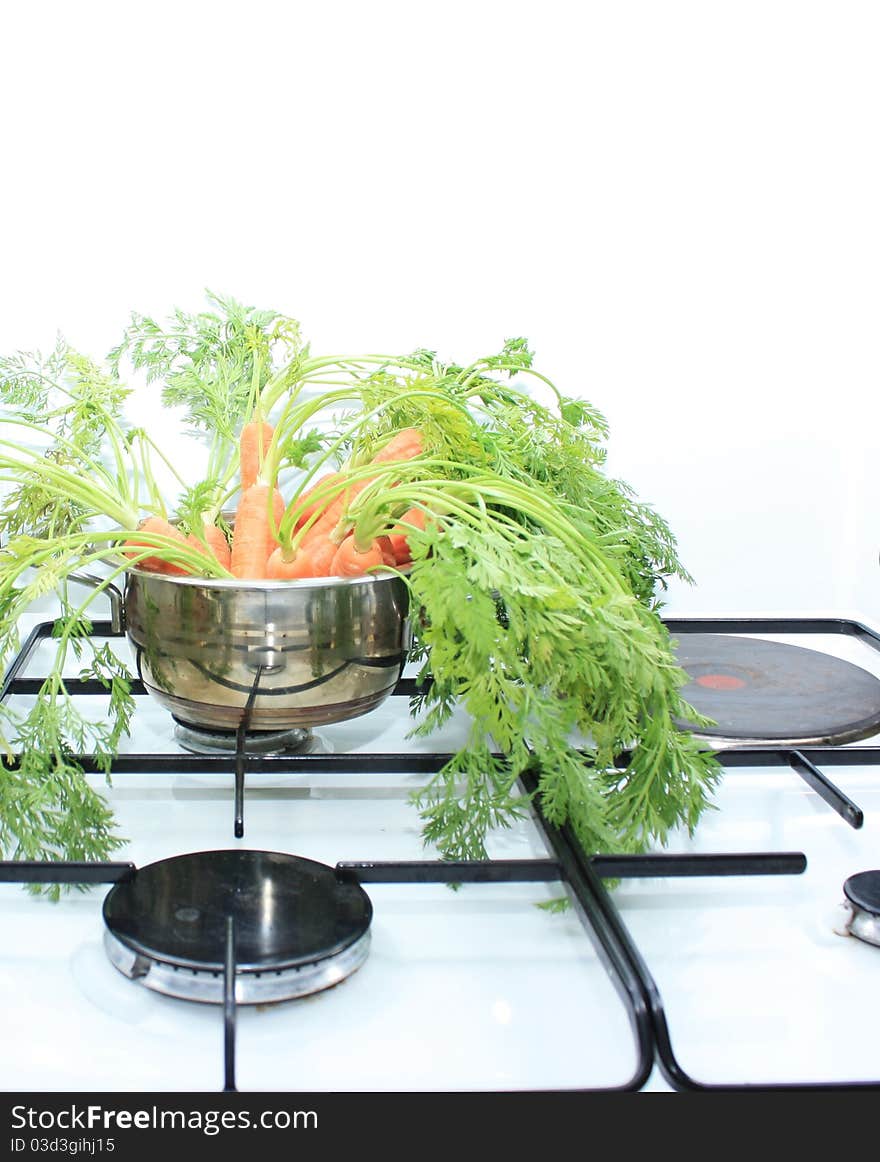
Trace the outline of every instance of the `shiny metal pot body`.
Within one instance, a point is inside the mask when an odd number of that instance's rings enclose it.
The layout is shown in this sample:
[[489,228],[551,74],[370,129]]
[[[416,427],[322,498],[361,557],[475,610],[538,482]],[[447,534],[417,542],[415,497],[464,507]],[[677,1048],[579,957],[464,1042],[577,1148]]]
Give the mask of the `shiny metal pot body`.
[[332,723],[356,717],[373,709],[391,693],[401,674],[411,640],[407,583],[396,574],[300,581],[237,581],[162,575],[133,569],[125,576],[124,613],[126,634],[135,654],[138,672],[149,692],[181,722],[203,729],[235,730],[243,723],[248,731],[274,731]]

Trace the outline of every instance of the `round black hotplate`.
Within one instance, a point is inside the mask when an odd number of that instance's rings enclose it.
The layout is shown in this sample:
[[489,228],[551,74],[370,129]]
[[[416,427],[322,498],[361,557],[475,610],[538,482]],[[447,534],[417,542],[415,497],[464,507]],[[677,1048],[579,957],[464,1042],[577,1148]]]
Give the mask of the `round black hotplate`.
[[681,688],[682,697],[699,713],[713,720],[715,725],[707,727],[678,723],[695,734],[738,742],[785,742],[793,744],[840,744],[864,738],[880,731],[880,679],[857,665],[818,650],[746,636],[699,633],[683,634],[675,647],[676,660],[691,680]]
[[333,868],[301,857],[276,852],[233,849],[184,854],[144,866],[112,888],[104,900],[105,943],[112,962],[125,974],[163,992],[191,999],[221,1001],[231,916],[237,999],[245,1001],[273,1000],[299,996],[336,983],[360,965],[367,955],[372,904],[360,885],[339,879]]

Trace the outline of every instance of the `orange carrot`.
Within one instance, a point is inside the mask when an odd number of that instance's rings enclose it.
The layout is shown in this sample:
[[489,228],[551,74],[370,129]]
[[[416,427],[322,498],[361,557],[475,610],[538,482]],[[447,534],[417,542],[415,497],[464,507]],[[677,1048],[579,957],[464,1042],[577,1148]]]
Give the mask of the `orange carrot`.
[[266,564],[265,575],[267,579],[294,579],[309,578],[314,576],[311,555],[307,550],[299,549],[290,559],[285,559],[280,544],[271,553]]
[[397,566],[397,561],[395,551],[393,545],[389,536],[383,534],[376,538],[383,556],[384,563],[388,566],[393,568]]
[[244,491],[256,483],[261,471],[267,450],[274,434],[274,427],[266,421],[251,420],[242,427],[239,440],[241,490]]
[[[158,516],[150,516],[141,521],[138,527],[141,532],[156,534],[185,544],[185,539],[182,533],[165,518]],[[174,571],[176,567],[167,562],[159,555],[151,555],[137,562],[137,567],[154,572],[167,573]],[[150,542],[140,541],[134,537],[126,540],[125,545],[132,549],[142,549],[149,546]],[[129,552],[126,556],[130,557],[134,555]]]
[[[349,487],[338,492],[324,508],[320,515],[305,533],[303,543],[328,535],[335,529],[347,505],[364,489],[372,482],[369,477],[351,483]],[[424,451],[424,440],[418,429],[408,428],[400,431],[373,457],[370,463],[382,464],[415,458]],[[341,474],[337,473],[336,477],[341,479]]]
[[[231,551],[229,544],[223,531],[215,525],[206,522],[204,526],[204,541],[193,533],[189,534],[186,539],[186,544],[200,553],[208,560],[213,559],[227,569],[230,567]],[[168,564],[167,571],[174,574],[191,575],[194,571],[192,567],[173,564]]]
[[331,562],[339,546],[327,537],[311,539],[307,544],[301,545],[292,557],[285,558],[285,550],[279,545],[274,549],[267,562],[266,577],[274,579],[288,579],[329,576]]
[[[319,490],[327,489],[337,481],[341,481],[341,474],[334,472],[325,475],[292,501],[290,505],[299,507]],[[333,491],[328,491],[316,500],[308,504],[297,518],[294,527],[294,531],[298,531],[322,506],[328,503]]]
[[354,536],[350,534],[341,541],[330,565],[330,574],[337,576],[357,576],[377,567],[389,566],[394,558],[389,546],[382,542],[388,542],[388,537],[377,537],[365,552],[361,552],[357,549]]
[[285,510],[285,502],[279,488],[258,482],[243,492],[237,508],[233,533],[229,569],[235,577],[243,579],[259,579],[265,577],[267,561],[277,542],[272,526],[269,507],[271,501],[274,513],[274,522],[276,530]]
[[347,504],[359,489],[356,485],[346,489],[333,497],[314,522],[304,533],[301,543],[302,546],[327,539],[336,528],[341,518]]
[[[225,533],[216,525],[206,522],[204,526],[204,537],[209,548],[220,564],[229,569],[231,558],[231,549]],[[190,540],[197,540],[191,536]]]
[[424,450],[424,437],[418,428],[406,428],[395,434],[372,458],[372,463],[384,463],[411,459],[421,454]]
[[426,522],[426,514],[423,508],[415,507],[407,511],[400,519],[402,523],[392,528],[389,537],[397,565],[402,565],[410,563],[412,559],[408,538],[409,534],[412,530],[408,526],[412,525],[419,529],[424,530]]

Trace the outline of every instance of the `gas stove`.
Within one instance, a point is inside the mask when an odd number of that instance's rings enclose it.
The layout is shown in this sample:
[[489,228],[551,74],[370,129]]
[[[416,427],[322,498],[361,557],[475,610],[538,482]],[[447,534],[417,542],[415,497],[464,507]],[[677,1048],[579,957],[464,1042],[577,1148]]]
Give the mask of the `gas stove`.
[[[426,850],[410,795],[464,742],[468,723],[461,712],[428,738],[411,738],[408,673],[385,703],[359,718],[322,727],[297,751],[256,754],[183,740],[172,717],[139,686],[134,726],[113,767],[109,786],[87,754],[81,762],[112,808],[127,843],[117,862],[79,865],[6,861],[0,869],[0,1019],[15,1052],[0,1062],[0,1089],[30,1092],[259,1092],[646,1091],[880,1087],[880,1018],[875,1001],[880,959],[876,919],[880,857],[880,633],[860,621],[835,617],[702,617],[666,619],[700,697],[722,718],[730,699],[740,697],[764,734],[730,720],[725,734],[705,739],[721,760],[724,776],[693,836],[677,831],[664,849],[637,856],[583,855],[570,835],[534,813],[490,838],[488,860],[450,864]],[[26,704],[36,691],[51,620],[37,620],[7,676],[1,697]],[[74,884],[57,903],[24,890],[25,881]],[[128,660],[127,641],[110,619],[92,627]],[[72,682],[77,696],[100,715],[104,693],[99,685]],[[773,698],[785,708],[785,722],[763,716]]]

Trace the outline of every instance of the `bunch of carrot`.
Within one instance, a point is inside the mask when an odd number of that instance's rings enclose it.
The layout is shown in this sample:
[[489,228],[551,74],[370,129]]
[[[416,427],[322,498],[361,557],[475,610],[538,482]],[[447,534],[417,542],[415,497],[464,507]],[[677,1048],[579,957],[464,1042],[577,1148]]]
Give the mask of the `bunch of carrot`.
[[[182,545],[212,558],[238,580],[310,578],[328,576],[352,577],[383,567],[397,568],[411,561],[408,535],[413,528],[425,528],[425,516],[422,508],[413,508],[367,545],[359,544],[352,530],[345,531],[342,519],[347,506],[373,479],[366,473],[353,474],[350,480],[342,470],[329,473],[291,501],[292,536],[281,537],[281,525],[289,506],[267,467],[267,454],[274,436],[273,424],[256,418],[243,425],[239,438],[240,493],[229,540],[221,527],[206,521],[201,536],[191,532],[187,537],[169,519],[151,515],[139,527],[144,539],[130,538],[126,540],[127,551]],[[424,453],[424,438],[417,428],[406,428],[395,434],[369,461],[377,467],[414,458]],[[193,573],[194,569],[167,559],[158,552],[138,559],[138,568],[169,574]]]

